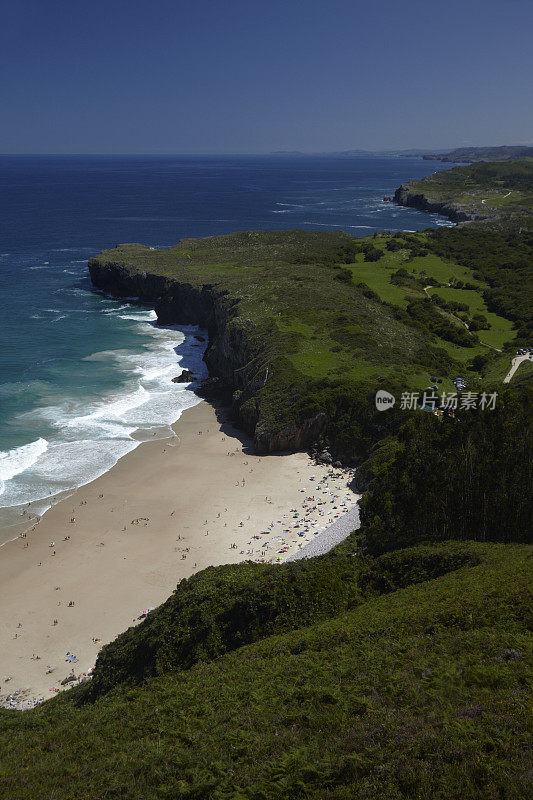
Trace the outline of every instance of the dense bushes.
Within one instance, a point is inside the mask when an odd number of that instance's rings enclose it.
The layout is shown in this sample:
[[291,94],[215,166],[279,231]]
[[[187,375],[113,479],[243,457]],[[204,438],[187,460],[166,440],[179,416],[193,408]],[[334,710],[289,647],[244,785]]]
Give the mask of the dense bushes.
[[455,539],[460,540],[530,542],[532,513],[530,488],[533,483],[533,468],[531,432],[529,425],[531,417],[531,392],[519,397],[508,391],[498,402],[495,410],[462,410],[453,418],[438,419],[430,414],[419,412],[400,428],[399,438],[400,444],[387,468],[374,478],[371,491],[361,502],[361,516],[363,540],[369,553],[378,554],[419,542]]
[[420,323],[428,330],[445,340],[464,347],[474,347],[478,342],[477,336],[470,334],[466,328],[455,324],[445,318],[435,309],[433,304],[429,298],[421,300],[416,300],[409,303],[407,307],[407,313],[416,321]]
[[474,227],[466,228],[449,228],[426,232],[431,250],[443,258],[449,258],[474,270],[479,278],[490,285],[483,295],[489,309],[516,322],[519,329],[519,339],[526,339],[533,334],[531,311],[533,304],[533,236],[532,232],[518,233],[497,233]]
[[76,690],[74,696],[78,704],[92,702],[112,690],[141,684],[149,678],[191,668],[201,662],[207,662],[250,643],[336,617],[372,597],[435,578],[462,568],[481,564],[487,552],[486,547],[473,542],[463,543],[450,542],[414,547],[366,560],[357,555],[357,534],[353,534],[333,552],[319,558],[275,566],[249,563],[209,568],[181,582],[170,598],[143,621],[141,625],[127,630],[100,652],[92,681]]
[[361,249],[364,254],[364,261],[369,262],[374,262],[378,261],[382,258],[383,252],[370,243],[366,243],[361,246]]
[[0,710],[0,796],[14,800],[102,800],[107,797],[116,800],[306,800],[440,800],[523,800],[531,796],[530,752],[527,726],[530,634],[527,623],[531,571],[526,548],[487,545],[479,550],[485,563],[368,601],[351,611],[318,624],[269,638],[194,667],[147,681],[143,686],[117,692],[81,709],[74,704],[78,687],[25,714]]
[[201,661],[208,661],[220,655],[273,634],[290,630],[334,616],[359,602],[360,593],[357,587],[357,565],[348,546],[348,554],[279,565],[255,564],[249,563],[208,568],[182,581],[168,600],[149,615],[140,627],[130,628],[101,651],[93,678],[81,693],[80,701],[93,700],[118,685],[135,685],[150,677],[189,667]]
[[361,570],[358,581],[364,595],[385,594],[410,585],[433,579],[466,566],[476,566],[483,561],[483,548],[478,547],[473,543],[458,543],[448,542],[445,546],[428,545],[393,551],[370,561],[368,565]]

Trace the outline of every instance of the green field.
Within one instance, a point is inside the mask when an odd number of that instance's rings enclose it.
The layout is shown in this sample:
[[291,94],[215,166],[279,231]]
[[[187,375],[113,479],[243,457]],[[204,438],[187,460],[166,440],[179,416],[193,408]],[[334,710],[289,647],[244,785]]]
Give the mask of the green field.
[[[511,321],[488,310],[482,295],[483,290],[489,288],[487,284],[474,278],[472,270],[457,263],[432,254],[408,260],[410,250],[406,249],[391,253],[386,250],[385,245],[389,237],[382,236],[377,240],[370,237],[366,240],[383,251],[383,256],[379,261],[371,263],[364,262],[362,255],[358,257],[357,262],[349,266],[355,283],[362,281],[378,294],[382,300],[406,308],[411,299],[420,298],[435,293],[447,300],[457,301],[468,305],[470,315],[479,313],[484,314],[490,324],[490,330],[476,331],[481,343],[500,349],[515,337],[514,326]],[[449,285],[438,287],[428,286],[426,293],[423,286],[413,287],[395,285],[390,281],[392,273],[403,267],[416,279],[426,276],[444,284],[452,284],[459,281],[477,285],[478,290],[459,289]],[[472,355],[469,348],[464,348],[463,358],[456,350],[453,355],[460,360],[468,360]],[[418,238],[421,243],[427,240],[423,234],[418,234]]]

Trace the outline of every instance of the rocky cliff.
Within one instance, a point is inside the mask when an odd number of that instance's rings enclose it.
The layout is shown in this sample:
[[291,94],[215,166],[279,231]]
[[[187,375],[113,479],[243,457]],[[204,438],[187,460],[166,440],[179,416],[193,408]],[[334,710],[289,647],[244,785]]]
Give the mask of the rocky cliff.
[[134,269],[121,262],[104,261],[94,258],[89,261],[89,270],[93,286],[116,297],[134,297],[154,306],[159,324],[189,324],[200,325],[208,330],[209,339],[204,358],[211,376],[217,379],[218,389],[232,392],[233,407],[238,423],[253,438],[257,453],[266,453],[282,450],[302,450],[314,443],[327,423],[326,414],[319,414],[298,424],[274,425],[261,411],[258,397],[264,378],[256,366],[261,357],[261,338],[253,327],[235,314],[236,300],[228,297],[228,293],[216,285],[208,284],[197,285]]
[[438,213],[449,218],[452,221],[458,223],[477,220],[485,220],[488,216],[478,214],[475,210],[459,203],[432,200],[423,193],[413,190],[409,183],[401,185],[395,192],[393,200],[400,205],[414,208],[431,213]]

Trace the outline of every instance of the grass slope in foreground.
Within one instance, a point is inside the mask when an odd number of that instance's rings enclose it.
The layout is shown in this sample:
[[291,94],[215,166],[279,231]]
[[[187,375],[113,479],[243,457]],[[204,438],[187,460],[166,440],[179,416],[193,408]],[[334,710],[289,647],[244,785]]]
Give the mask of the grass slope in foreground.
[[[521,800],[531,795],[530,742],[526,733],[529,704],[531,639],[527,624],[530,620],[531,548],[466,543],[458,560],[457,546],[444,545],[439,549],[418,548],[378,559],[364,571],[353,559],[354,609],[282,635],[274,635],[211,660],[203,660],[186,670],[170,671],[135,688],[120,687],[90,704],[77,706],[81,692],[75,690],[25,714],[0,712],[0,796],[14,800],[77,800],[183,798],[202,800],[278,800],[312,798],[318,800],[383,800],[400,799]],[[296,564],[283,568],[288,586],[305,588]],[[216,590],[218,569],[211,572],[211,588],[204,583],[204,605]],[[329,555],[316,562],[325,570],[335,556]],[[135,631],[141,636],[145,622]]]

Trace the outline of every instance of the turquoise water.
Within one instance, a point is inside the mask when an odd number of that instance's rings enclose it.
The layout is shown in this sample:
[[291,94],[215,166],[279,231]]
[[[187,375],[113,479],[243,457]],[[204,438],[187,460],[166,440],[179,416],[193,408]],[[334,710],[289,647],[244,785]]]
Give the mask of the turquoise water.
[[185,366],[200,378],[205,374],[201,349],[194,337],[195,329],[165,329],[154,326],[155,312],[136,304],[109,299],[91,291],[86,264],[91,255],[118,242],[135,241],[158,247],[168,246],[185,236],[204,236],[246,229],[344,229],[354,235],[365,235],[377,230],[411,230],[450,224],[441,218],[382,202],[402,181],[434,172],[436,163],[411,158],[239,157],[0,157],[0,209],[3,228],[0,245],[0,528],[20,520],[20,505],[37,501],[35,508],[45,509],[49,497],[95,479],[144,438],[172,435],[168,425],[197,400],[190,387],[170,382]]

